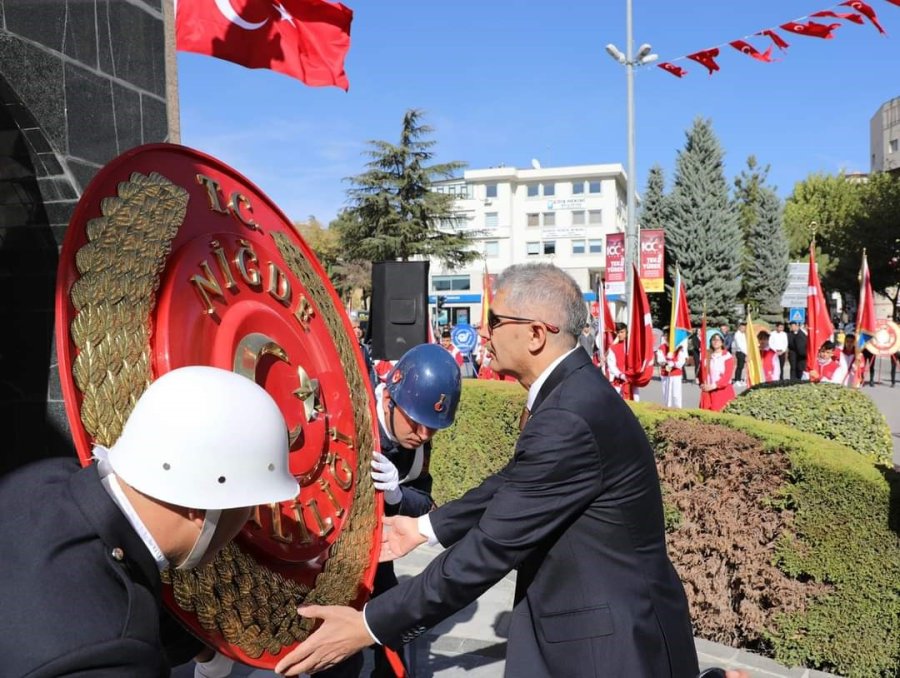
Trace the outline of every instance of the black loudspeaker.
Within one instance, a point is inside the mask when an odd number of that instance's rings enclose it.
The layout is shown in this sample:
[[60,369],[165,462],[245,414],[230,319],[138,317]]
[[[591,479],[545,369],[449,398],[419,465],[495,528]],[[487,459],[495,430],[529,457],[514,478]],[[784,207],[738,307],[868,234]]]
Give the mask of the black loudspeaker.
[[372,302],[369,326],[371,334],[371,351],[373,359],[398,360],[408,349],[428,341],[428,283],[429,261],[403,262],[390,261],[373,263],[372,272]]

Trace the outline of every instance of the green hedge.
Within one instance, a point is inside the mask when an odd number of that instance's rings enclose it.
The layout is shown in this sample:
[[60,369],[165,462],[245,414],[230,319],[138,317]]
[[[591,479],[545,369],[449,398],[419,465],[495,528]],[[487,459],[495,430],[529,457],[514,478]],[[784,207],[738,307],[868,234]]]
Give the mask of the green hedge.
[[[900,676],[900,482],[895,474],[839,444],[783,426],[744,417],[698,411],[672,410],[640,403],[633,408],[661,459],[667,454],[667,441],[659,433],[659,425],[673,417],[741,430],[761,442],[764,448],[784,455],[789,464],[784,487],[772,496],[758,499],[792,512],[791,525],[778,536],[772,560],[788,577],[827,584],[828,592],[813,598],[802,611],[775,615],[775,620],[755,649],[764,651],[782,664],[807,666],[859,678]],[[435,480],[435,495],[440,503],[458,496],[509,461],[517,434],[517,421],[526,393],[515,384],[476,382],[467,380],[455,426],[435,438],[431,467]],[[674,531],[685,529],[676,510],[667,506],[667,527]]]
[[746,416],[759,420],[776,422],[838,442],[862,454],[873,457],[882,462],[890,462],[892,455],[891,433],[884,416],[869,397],[858,390],[831,384],[794,383],[787,386],[771,388],[755,387],[745,392],[726,406],[725,412]]

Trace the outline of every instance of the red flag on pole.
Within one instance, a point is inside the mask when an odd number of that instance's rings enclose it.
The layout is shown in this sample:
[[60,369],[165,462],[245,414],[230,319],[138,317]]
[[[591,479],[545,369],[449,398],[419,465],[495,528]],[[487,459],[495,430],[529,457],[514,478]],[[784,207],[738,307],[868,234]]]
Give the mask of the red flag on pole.
[[874,299],[866,253],[864,249],[860,273],[860,289],[856,324],[857,346],[862,347],[875,336],[876,319],[874,309]]
[[270,69],[298,79],[310,86],[336,86],[347,91],[349,84],[344,69],[344,60],[350,45],[350,26],[354,14],[348,7],[323,0],[283,0],[276,2],[265,0],[183,0],[176,5],[176,46],[178,50],[206,54],[251,68]]
[[643,288],[637,268],[633,266],[633,274],[632,311],[628,331],[627,346],[624,372],[632,388],[644,386],[650,382],[653,372],[654,336],[652,330],[652,320],[649,302]]
[[815,246],[813,241],[810,246],[810,254],[808,278],[807,317],[808,332],[807,371],[818,370],[817,357],[821,345],[832,338],[834,331],[826,301],[820,283],[814,258]]
[[597,335],[595,339],[595,344],[600,354],[600,365],[605,375],[606,373],[606,357],[614,339],[616,334],[615,323],[608,305],[605,293],[605,285],[601,278],[598,284],[598,302],[600,306],[598,317],[599,325]]

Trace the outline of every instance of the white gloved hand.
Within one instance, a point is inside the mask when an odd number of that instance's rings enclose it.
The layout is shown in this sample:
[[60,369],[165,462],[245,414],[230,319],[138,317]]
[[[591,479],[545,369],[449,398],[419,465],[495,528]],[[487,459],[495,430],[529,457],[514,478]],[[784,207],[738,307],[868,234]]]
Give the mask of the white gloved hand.
[[374,487],[384,493],[384,499],[386,503],[393,505],[400,503],[402,496],[402,492],[399,486],[399,474],[395,465],[384,455],[379,452],[373,452],[373,458],[371,465],[373,469],[371,475],[374,482]]
[[216,652],[211,660],[204,662],[196,662],[195,667],[194,678],[227,678],[231,673],[234,662],[226,656]]

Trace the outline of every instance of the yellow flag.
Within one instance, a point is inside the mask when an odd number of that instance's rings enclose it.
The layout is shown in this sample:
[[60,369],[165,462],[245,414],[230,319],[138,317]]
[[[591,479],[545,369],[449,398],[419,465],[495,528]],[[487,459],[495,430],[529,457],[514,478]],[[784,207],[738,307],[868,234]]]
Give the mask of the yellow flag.
[[750,313],[748,312],[746,327],[747,351],[747,374],[748,386],[753,386],[764,381],[762,363],[757,336],[757,332],[753,325]]

